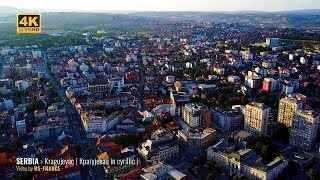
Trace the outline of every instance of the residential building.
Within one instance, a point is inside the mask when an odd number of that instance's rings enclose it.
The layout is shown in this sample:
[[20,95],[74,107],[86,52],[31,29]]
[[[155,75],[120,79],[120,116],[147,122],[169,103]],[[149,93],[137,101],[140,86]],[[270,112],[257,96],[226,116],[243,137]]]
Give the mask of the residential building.
[[173,84],[175,81],[175,76],[166,76],[166,82],[170,84]]
[[141,144],[137,149],[137,150],[140,155],[146,162],[150,164],[162,161],[177,156],[179,152],[179,147],[175,139],[174,138],[173,134],[163,129],[159,129],[152,134],[151,139],[149,139]]
[[[125,163],[122,165],[106,165],[104,166],[104,170],[106,174],[106,179],[110,179],[114,177],[118,177],[119,175],[127,173],[137,167],[137,164],[133,163]],[[113,155],[106,153],[107,152],[101,154],[99,158],[102,159],[107,159],[124,160],[128,162],[131,162],[127,160],[132,160],[137,161],[137,155],[135,152],[131,151],[124,151],[126,152],[121,152],[114,155]]]
[[267,69],[258,67],[257,66],[254,70],[257,75],[263,78],[264,77],[266,77],[268,72]]
[[306,104],[307,102],[307,97],[304,95],[299,93],[295,93],[293,94],[287,95],[293,98],[299,99],[302,103],[302,104]]
[[257,89],[261,88],[262,84],[262,80],[261,77],[255,76],[245,76],[245,86],[250,87],[248,88],[253,88]]
[[248,50],[246,51],[240,51],[240,52],[242,59],[247,60],[252,60],[253,58],[253,54],[249,52],[251,51]]
[[212,112],[213,122],[214,123],[220,128],[227,131],[236,129],[240,124],[243,124],[243,116],[241,112],[230,108],[222,108],[219,107],[211,109]]
[[135,81],[139,80],[139,72],[137,71],[132,71],[125,73],[125,79],[128,81]]
[[14,104],[12,100],[11,99],[7,99],[3,98],[1,99],[0,100],[0,107],[3,107],[7,109],[11,109],[14,108]]
[[38,76],[39,80],[41,78],[47,78],[47,76],[46,72],[40,71],[39,73],[38,71]]
[[172,105],[168,104],[161,104],[157,106],[153,109],[153,111],[155,114],[159,114],[166,113],[164,112],[170,113],[171,116],[174,116],[175,114],[175,109]]
[[[146,162],[151,164],[157,162],[169,159],[174,157],[178,155],[179,149],[178,145],[175,143],[170,143],[163,145],[161,145],[153,144],[152,141],[148,140],[142,144],[142,148],[137,150],[139,153]],[[150,146],[150,150],[145,149]]]
[[225,68],[219,67],[214,67],[214,72],[218,75],[224,75],[225,71]]
[[171,90],[170,93],[170,99],[172,103],[172,105],[175,109],[175,114],[179,116],[183,115],[182,114],[182,110],[184,105],[188,103],[190,99],[190,97],[187,93],[183,92],[178,92],[174,90]]
[[191,130],[179,130],[178,132],[178,136],[179,142],[183,145],[187,147],[196,148],[206,148],[211,144],[214,139],[215,133],[216,132],[214,129],[210,128],[205,128],[201,133],[199,130],[195,130],[189,131]]
[[147,122],[151,122],[155,116],[153,113],[146,110],[142,111],[139,111],[139,113],[143,116],[142,121]]
[[20,80],[15,82],[15,86],[19,91],[23,91],[27,90],[27,89],[29,86],[29,82],[24,80]]
[[[194,68],[195,66],[196,65],[192,62],[187,62],[185,66],[187,67],[185,68],[191,69],[189,68]],[[189,55],[189,52],[188,53]]]
[[262,63],[262,67],[267,68],[265,69],[271,68],[275,68],[276,66],[276,61],[270,60],[266,61],[263,61]]
[[89,70],[89,66],[83,63],[79,66],[79,70],[82,71],[88,71]]
[[182,117],[187,124],[191,127],[209,127],[211,123],[211,114],[208,108],[208,107],[201,103],[187,103],[182,109]]
[[36,126],[34,133],[34,138],[35,140],[44,139],[54,136],[57,136],[61,134],[62,132],[62,127],[60,126],[43,125],[42,125],[37,127]]
[[236,85],[239,85],[241,81],[240,77],[236,76],[230,76],[232,75],[228,76],[228,82],[233,83]]
[[107,131],[116,126],[119,122],[120,116],[116,115],[113,114],[107,117],[106,117],[98,112],[95,113],[93,112],[89,114],[87,113],[83,113],[82,112],[81,117],[85,130],[88,132],[103,132]]
[[37,59],[42,57],[42,52],[39,50],[32,50],[32,55],[33,59]]
[[244,109],[243,111],[244,117],[244,130],[245,130],[254,135],[265,136],[267,135],[267,129],[269,116],[270,108],[264,104],[262,103],[252,102],[248,104],[247,104]]
[[297,110],[302,108],[302,102],[298,98],[294,98],[290,96],[286,96],[288,97],[283,98],[279,101],[278,116],[277,121],[284,124],[288,127],[291,127],[292,123],[293,115],[296,111]]
[[298,92],[299,88],[299,82],[295,81],[284,81],[281,85],[282,89],[281,87],[283,93],[288,94],[292,94]]
[[116,89],[118,90],[124,87],[125,87],[124,77],[114,77],[116,78],[112,78],[108,79],[108,81],[110,89]]
[[289,54],[289,57],[288,57],[290,61],[293,61],[295,57],[295,54]]
[[300,63],[303,64],[309,63],[308,62],[308,60],[304,57],[300,57]]
[[16,126],[18,134],[19,138],[20,137],[26,134],[26,125],[25,120],[20,120],[22,121],[16,121]]
[[316,139],[319,120],[319,114],[313,111],[309,110],[297,110],[293,115],[292,121],[292,125],[290,135],[290,144],[293,146],[304,149],[309,150],[311,149],[314,144]]
[[87,85],[87,89],[88,91],[93,93],[100,92],[105,92],[109,91],[109,85],[105,83],[100,83],[102,84],[89,84]]
[[38,110],[34,111],[34,118],[36,119],[40,119],[46,116],[47,115],[45,110]]
[[267,38],[266,41],[266,45],[270,47],[275,47],[279,46],[279,38]]
[[66,113],[66,107],[65,107],[63,102],[57,102],[59,103],[54,103],[50,106],[48,107],[47,112],[48,116],[52,116],[61,114],[62,113]]
[[263,90],[264,90],[268,92],[272,92],[276,91],[279,85],[278,81],[272,78],[264,78],[263,84],[263,88],[262,86]]

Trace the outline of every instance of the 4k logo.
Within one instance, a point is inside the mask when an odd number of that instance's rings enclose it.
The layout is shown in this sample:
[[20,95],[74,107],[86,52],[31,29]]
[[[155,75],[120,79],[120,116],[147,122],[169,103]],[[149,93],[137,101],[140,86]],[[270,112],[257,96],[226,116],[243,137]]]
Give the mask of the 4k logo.
[[42,30],[41,25],[41,15],[39,14],[33,14],[35,15],[27,14],[29,15],[22,14],[18,14],[17,17],[17,33],[41,33]]

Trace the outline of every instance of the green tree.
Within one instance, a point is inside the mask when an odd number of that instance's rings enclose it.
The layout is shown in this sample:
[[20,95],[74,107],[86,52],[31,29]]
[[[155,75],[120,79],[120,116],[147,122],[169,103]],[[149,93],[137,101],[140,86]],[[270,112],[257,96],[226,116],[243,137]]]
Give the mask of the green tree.
[[60,102],[62,102],[62,98],[60,97],[55,97],[54,100],[55,103]]
[[31,112],[34,112],[36,110],[43,109],[45,104],[44,103],[42,100],[34,100],[30,102],[28,106],[28,110]]
[[96,105],[93,107],[97,110],[102,111],[105,109],[105,106],[103,105]]
[[280,151],[278,147],[276,145],[272,144],[271,140],[272,139],[263,137],[256,141],[253,147],[253,148],[262,158],[265,163],[268,163],[275,159],[276,157],[280,155]]
[[270,147],[267,145],[262,145],[260,152],[261,156],[265,157],[268,156]]
[[208,174],[206,179],[209,180],[213,180],[214,178],[213,174],[211,173]]
[[16,138],[12,139],[9,143],[9,152],[16,152],[17,151],[20,144],[20,139],[19,138]]
[[42,85],[43,84],[47,83],[48,81],[46,78],[42,77],[39,79],[39,81]]
[[289,143],[290,131],[288,127],[283,124],[282,124],[277,131],[273,134],[272,139],[275,140],[279,140],[286,144]]
[[142,138],[146,136],[150,134],[147,132],[144,133],[131,133],[118,135],[113,138],[114,141],[118,144],[120,144],[126,147],[130,145],[136,146],[135,147],[139,145],[139,143],[144,139]]
[[94,149],[93,147],[88,147],[86,151],[86,152],[90,154],[91,153],[95,150]]
[[82,149],[80,145],[78,143],[76,146],[75,144],[75,149],[78,155],[81,155],[81,149]]
[[199,166],[195,166],[192,168],[192,172],[196,175],[198,175],[200,171],[200,167]]
[[196,81],[196,83],[200,84],[204,84],[205,83],[205,79],[203,78],[197,78]]
[[0,144],[0,153],[6,152],[6,146],[4,144]]
[[162,115],[162,120],[164,124],[170,123],[170,122],[174,121],[173,117],[169,114],[171,113],[166,113],[163,117]]

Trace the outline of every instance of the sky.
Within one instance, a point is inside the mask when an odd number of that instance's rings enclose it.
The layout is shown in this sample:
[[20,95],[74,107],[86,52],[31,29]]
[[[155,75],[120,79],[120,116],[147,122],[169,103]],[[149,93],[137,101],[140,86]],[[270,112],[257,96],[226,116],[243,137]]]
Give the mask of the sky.
[[306,9],[320,9],[320,0],[0,0],[0,6],[12,6],[20,9],[47,10],[84,10],[91,11],[114,10],[152,11],[229,11],[248,10],[271,11]]

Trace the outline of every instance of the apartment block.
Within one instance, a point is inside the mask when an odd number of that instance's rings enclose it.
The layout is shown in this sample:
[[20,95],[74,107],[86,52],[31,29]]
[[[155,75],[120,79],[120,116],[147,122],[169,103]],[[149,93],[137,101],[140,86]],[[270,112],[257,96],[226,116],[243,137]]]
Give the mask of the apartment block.
[[298,110],[293,114],[293,118],[290,136],[290,144],[293,146],[308,150],[310,150],[314,144],[316,139],[319,120],[319,114],[313,111],[309,110]]
[[244,115],[244,129],[253,135],[266,136],[267,134],[267,129],[269,116],[270,108],[264,104],[262,103],[252,102],[248,104],[247,104],[244,109],[243,111]]

